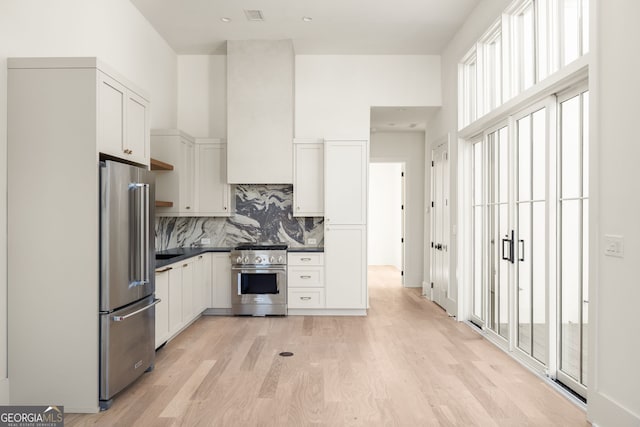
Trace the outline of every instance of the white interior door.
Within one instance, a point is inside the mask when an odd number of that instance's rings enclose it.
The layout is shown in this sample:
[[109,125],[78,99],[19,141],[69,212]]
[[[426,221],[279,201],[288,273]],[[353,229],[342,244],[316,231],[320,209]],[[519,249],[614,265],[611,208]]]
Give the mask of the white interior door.
[[432,238],[431,247],[431,282],[432,286],[431,299],[443,308],[447,309],[447,300],[449,292],[449,198],[448,171],[448,149],[446,144],[442,144],[432,151],[432,215],[431,234]]

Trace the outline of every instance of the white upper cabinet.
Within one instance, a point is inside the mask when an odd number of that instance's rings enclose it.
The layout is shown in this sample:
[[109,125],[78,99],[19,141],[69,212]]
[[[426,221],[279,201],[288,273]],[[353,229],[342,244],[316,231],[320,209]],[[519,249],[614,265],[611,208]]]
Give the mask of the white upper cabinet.
[[186,133],[173,129],[167,130],[153,130],[151,133],[153,157],[174,166],[173,171],[160,171],[155,173],[156,179],[156,200],[172,202],[172,207],[156,207],[156,215],[161,216],[193,216],[195,211],[194,204],[194,182],[195,176],[194,161],[195,146],[194,139]]
[[293,195],[293,215],[302,217],[317,216],[322,216],[324,213],[324,144],[315,140],[294,140],[294,162]]
[[326,140],[324,146],[324,152],[325,172],[324,177],[325,187],[324,208],[325,224],[353,225],[366,224],[368,148],[368,142],[364,140],[343,141],[331,140]]
[[102,72],[98,72],[98,148],[100,152],[113,156],[141,164],[148,165],[150,160],[149,151],[149,104],[147,100],[116,80]]
[[226,164],[227,160],[226,152],[227,148],[226,144],[219,139],[197,139],[195,156],[196,166],[195,193],[196,191],[196,214],[200,216],[230,216],[234,209],[233,204],[234,200],[230,186],[227,182]]

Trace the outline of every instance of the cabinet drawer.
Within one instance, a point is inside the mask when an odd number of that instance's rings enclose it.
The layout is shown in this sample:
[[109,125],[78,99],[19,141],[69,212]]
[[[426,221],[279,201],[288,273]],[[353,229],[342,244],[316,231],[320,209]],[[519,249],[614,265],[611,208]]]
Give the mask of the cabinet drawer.
[[309,265],[322,266],[324,263],[324,253],[288,253],[288,265],[293,266]]
[[288,307],[293,309],[302,308],[324,308],[324,289],[320,288],[307,288],[303,289],[293,288],[289,288],[288,293]]
[[323,267],[319,266],[310,266],[308,267],[289,267],[287,280],[290,287],[324,287]]

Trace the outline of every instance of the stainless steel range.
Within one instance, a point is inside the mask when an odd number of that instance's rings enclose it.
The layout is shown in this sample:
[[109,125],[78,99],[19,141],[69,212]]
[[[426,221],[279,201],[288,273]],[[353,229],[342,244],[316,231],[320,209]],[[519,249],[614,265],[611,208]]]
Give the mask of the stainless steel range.
[[270,315],[287,315],[287,244],[259,244],[253,243],[236,246],[231,253],[232,270],[231,278],[232,314],[237,315],[265,316]]

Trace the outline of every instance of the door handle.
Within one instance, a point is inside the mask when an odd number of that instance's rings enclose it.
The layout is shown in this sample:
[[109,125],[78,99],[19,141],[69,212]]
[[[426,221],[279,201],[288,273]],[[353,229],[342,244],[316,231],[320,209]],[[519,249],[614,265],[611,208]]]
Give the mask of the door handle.
[[[514,232],[512,229],[510,240],[508,233],[502,240],[502,254],[501,258],[514,264]],[[508,253],[505,249],[505,243],[509,244],[508,245]]]
[[524,260],[525,262],[525,251],[524,240],[520,239],[522,240],[519,240],[519,247],[518,252],[519,250],[519,261],[523,262]]

